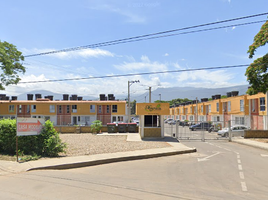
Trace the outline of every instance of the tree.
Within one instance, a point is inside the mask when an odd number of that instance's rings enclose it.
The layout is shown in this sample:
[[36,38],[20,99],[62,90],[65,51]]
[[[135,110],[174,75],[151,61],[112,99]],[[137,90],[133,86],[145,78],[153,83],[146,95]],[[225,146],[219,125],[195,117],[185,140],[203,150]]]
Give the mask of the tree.
[[[248,82],[249,80],[250,87],[247,92],[247,93],[251,95],[260,92],[266,93],[268,90],[268,75],[267,71],[268,67],[268,53],[265,55],[255,60],[254,61],[247,69],[245,74],[247,77]],[[260,30],[254,38],[254,40],[253,44],[249,46],[249,51],[248,49],[249,57],[249,58],[253,58],[254,55],[257,48],[266,45],[268,42],[268,21],[266,21],[262,26]]]
[[136,101],[135,99],[132,103],[131,101],[131,115],[134,115],[136,112]]
[[2,43],[0,39],[0,67],[2,71],[0,75],[0,79],[1,81],[0,86],[0,90],[5,90],[5,86],[7,86],[11,84],[16,84],[21,80],[19,77],[18,73],[25,73],[25,68],[22,64],[21,61],[25,60],[24,59],[21,52],[17,50],[15,46],[5,41],[3,42]]

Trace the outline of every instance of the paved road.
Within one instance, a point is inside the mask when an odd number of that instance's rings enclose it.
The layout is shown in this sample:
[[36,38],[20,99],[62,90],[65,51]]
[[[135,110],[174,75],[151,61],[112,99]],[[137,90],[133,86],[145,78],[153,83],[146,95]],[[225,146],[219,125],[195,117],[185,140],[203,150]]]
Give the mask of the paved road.
[[22,200],[27,199],[47,199],[51,200],[86,199],[185,199],[189,200],[196,199],[206,200],[229,199],[249,200],[256,199],[267,199],[268,193],[268,175],[267,171],[268,161],[268,151],[258,149],[225,141],[213,141],[205,142],[195,141],[193,142],[182,142],[188,146],[197,148],[198,152],[190,154],[158,158],[109,164],[98,166],[77,169],[57,171],[52,170],[36,171],[6,176],[0,176],[0,199],[18,199]]

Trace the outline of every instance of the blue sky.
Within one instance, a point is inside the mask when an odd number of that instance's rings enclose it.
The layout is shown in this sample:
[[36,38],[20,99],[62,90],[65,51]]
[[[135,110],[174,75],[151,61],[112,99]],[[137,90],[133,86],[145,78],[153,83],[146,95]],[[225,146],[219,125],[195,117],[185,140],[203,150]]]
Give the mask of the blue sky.
[[[96,1],[90,0],[51,0],[41,1],[27,0],[23,1],[19,0],[8,1],[0,0],[1,10],[0,15],[1,19],[0,40],[12,43],[25,55],[87,45],[135,36],[207,23],[267,12],[268,0],[171,0],[139,0],[135,1],[121,0],[100,0]],[[173,70],[247,64],[254,60],[248,58],[247,50],[253,39],[263,23],[241,26],[235,26],[236,24],[261,20],[266,20],[268,16],[262,16],[249,19],[221,24],[216,26],[233,25],[229,28],[142,41],[70,52],[25,58],[26,73],[21,76],[22,81],[31,81],[100,76]],[[140,80],[131,86],[131,93],[142,94],[151,86],[153,90],[159,87],[180,87],[187,86],[213,88],[247,84],[245,73],[246,67],[229,69],[196,71],[178,73],[154,74],[143,76],[138,76],[46,83],[37,83],[21,84],[7,87],[5,93],[9,95],[16,95],[34,90],[48,90],[59,93],[63,93],[94,96],[113,93],[119,95],[127,95],[127,84],[129,80]],[[267,53],[267,46],[258,49],[254,59]],[[215,26],[208,26],[207,29]]]

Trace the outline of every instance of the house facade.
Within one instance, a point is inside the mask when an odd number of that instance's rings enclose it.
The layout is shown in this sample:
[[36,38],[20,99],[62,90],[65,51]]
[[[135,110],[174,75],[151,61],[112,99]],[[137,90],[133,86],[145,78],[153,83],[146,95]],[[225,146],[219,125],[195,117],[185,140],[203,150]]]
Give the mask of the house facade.
[[230,120],[231,126],[241,124],[251,127],[252,129],[259,130],[268,129],[267,104],[267,95],[262,93],[250,96],[251,95],[241,95],[239,96],[237,91],[234,91],[227,93],[227,98],[221,98],[221,95],[213,95],[210,101],[206,98],[201,99],[201,102],[195,100],[191,102],[182,103],[171,109],[179,111],[177,112],[171,112],[171,114],[175,113],[173,117],[172,115],[166,117],[177,119],[183,121],[187,120],[191,122],[210,121],[215,124],[221,124],[222,127],[227,127]]
[[19,101],[15,99],[7,100],[0,100],[0,118],[15,118],[19,117],[36,118],[43,118],[46,120],[50,120],[56,125],[91,125],[92,121],[98,120],[102,121],[103,125],[113,122],[127,122],[127,114],[126,101],[117,101],[113,98],[109,99],[101,99],[101,97],[99,101],[86,101],[81,98],[63,98],[63,100],[54,100],[51,98],[38,98],[37,96],[35,100],[29,96],[27,100]]

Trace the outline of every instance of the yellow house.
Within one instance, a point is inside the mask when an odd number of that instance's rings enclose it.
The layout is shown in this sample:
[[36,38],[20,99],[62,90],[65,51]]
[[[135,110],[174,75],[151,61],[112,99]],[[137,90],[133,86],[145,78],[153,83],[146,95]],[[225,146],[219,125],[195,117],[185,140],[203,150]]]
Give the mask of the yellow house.
[[117,101],[113,100],[103,101],[93,101],[71,100],[54,101],[49,99],[39,99],[35,100],[26,100],[22,101],[14,100],[0,100],[0,118],[13,118],[20,117],[43,118],[46,120],[50,119],[56,125],[66,125],[70,124],[89,125],[95,120],[101,120],[103,123],[105,125],[112,122],[127,122],[126,107],[126,101]]

